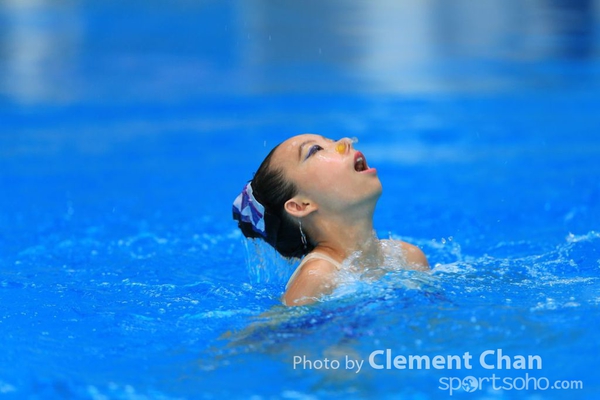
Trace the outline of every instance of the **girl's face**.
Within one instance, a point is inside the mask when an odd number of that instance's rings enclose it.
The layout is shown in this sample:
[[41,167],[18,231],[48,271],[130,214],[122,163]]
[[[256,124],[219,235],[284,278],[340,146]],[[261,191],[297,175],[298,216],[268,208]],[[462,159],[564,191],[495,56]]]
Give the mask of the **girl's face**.
[[381,193],[382,189],[376,169],[369,167],[363,154],[353,148],[353,142],[347,138],[336,141],[313,134],[303,134],[288,139],[279,146],[274,155],[274,166],[282,168],[286,177],[296,184],[300,194],[315,202],[322,208],[340,209],[341,205],[351,205],[367,201],[376,202]]

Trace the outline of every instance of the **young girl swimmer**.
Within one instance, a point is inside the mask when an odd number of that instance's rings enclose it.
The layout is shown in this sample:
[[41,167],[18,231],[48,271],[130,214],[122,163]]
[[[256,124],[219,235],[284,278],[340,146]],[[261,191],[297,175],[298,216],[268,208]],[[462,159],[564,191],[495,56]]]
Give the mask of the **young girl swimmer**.
[[260,166],[254,177],[244,188],[233,204],[233,215],[244,235],[249,238],[262,238],[286,258],[303,258],[287,284],[283,299],[284,305],[293,306],[309,304],[330,293],[335,289],[343,261],[352,255],[361,254],[357,260],[365,268],[371,268],[384,259],[390,247],[400,248],[404,259],[402,269],[429,270],[428,262],[422,251],[414,245],[394,240],[380,240],[374,235],[373,218],[376,204],[382,192],[382,186],[375,168],[370,168],[365,157],[361,152],[354,149],[352,140],[347,138],[336,141],[313,134],[302,134],[291,138],[276,146],[267,156]]

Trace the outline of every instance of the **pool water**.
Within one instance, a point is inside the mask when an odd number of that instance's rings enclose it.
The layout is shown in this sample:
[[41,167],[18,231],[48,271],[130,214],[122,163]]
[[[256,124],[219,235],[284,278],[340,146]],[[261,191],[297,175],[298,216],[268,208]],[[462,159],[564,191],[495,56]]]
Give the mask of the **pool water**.
[[[0,50],[0,390],[6,398],[146,399],[245,398],[553,398],[592,399],[600,395],[596,369],[600,315],[600,71],[597,2],[529,4],[523,10],[511,2],[489,2],[479,10],[461,4],[449,11],[442,3],[367,4],[270,5],[259,2],[176,2],[168,9],[154,2],[39,2],[8,2],[0,7],[3,33]],[[285,308],[279,300],[294,264],[280,259],[267,246],[244,239],[231,218],[231,203],[270,149],[288,136],[313,131],[332,138],[355,137],[369,164],[376,167],[384,188],[374,219],[378,237],[402,239],[421,246],[433,267],[431,274],[396,270],[377,280],[353,279],[312,307]],[[422,359],[403,369],[411,355]],[[531,22],[526,30],[519,17]]]

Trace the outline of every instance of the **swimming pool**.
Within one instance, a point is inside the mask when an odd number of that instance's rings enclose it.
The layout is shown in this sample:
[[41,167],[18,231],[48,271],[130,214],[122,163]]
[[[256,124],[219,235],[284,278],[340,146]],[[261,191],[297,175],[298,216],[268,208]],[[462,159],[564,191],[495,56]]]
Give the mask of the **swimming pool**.
[[[350,10],[336,2],[304,8],[267,6],[259,2],[180,3],[166,10],[153,3],[48,3],[2,6],[10,39],[23,45],[45,37],[49,47],[24,58],[6,38],[3,43],[0,150],[0,393],[9,398],[449,398],[595,398],[600,392],[596,371],[600,289],[600,134],[597,21],[591,17],[587,31],[556,22],[555,37],[540,29],[543,14],[556,19],[568,10],[529,5],[533,34],[506,23],[514,9],[493,1],[487,6],[503,11],[495,31],[484,17],[459,30],[440,47],[420,29],[431,25],[422,12],[450,27],[473,9],[460,6],[446,17],[443,4],[397,10],[392,4],[370,8],[357,2]],[[291,268],[266,247],[245,241],[231,219],[231,202],[268,151],[281,140],[298,132],[317,132],[329,137],[356,136],[370,164],[377,166],[384,190],[374,219],[379,236],[403,238],[421,246],[434,266],[433,274],[393,273],[376,282],[354,281],[315,307],[285,308],[278,301]],[[403,59],[382,38],[399,33],[390,16],[419,15],[400,44],[411,51]],[[484,24],[486,35],[471,40],[468,32],[480,32]],[[595,2],[590,9],[574,15],[598,15]],[[281,37],[291,37],[296,47],[288,49]],[[301,34],[297,26],[308,26],[309,36]],[[344,30],[350,20],[355,30]]]

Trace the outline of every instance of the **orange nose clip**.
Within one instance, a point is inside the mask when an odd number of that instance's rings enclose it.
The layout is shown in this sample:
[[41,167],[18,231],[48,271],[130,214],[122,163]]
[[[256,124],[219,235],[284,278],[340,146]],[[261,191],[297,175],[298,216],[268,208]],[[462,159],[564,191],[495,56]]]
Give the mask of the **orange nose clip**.
[[344,142],[338,143],[335,149],[339,154],[344,154],[346,149],[347,144]]

